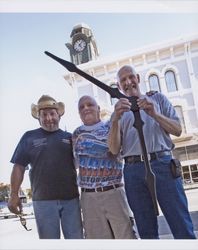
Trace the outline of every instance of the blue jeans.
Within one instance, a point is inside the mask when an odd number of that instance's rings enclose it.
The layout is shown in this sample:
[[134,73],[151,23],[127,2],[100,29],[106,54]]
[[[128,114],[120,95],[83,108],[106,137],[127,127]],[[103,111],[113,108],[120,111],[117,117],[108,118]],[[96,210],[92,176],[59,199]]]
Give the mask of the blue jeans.
[[[156,187],[157,199],[160,207],[168,223],[174,238],[179,239],[195,239],[196,237],[193,231],[193,226],[188,209],[187,199],[183,187],[181,177],[177,178],[173,178],[171,174],[170,168],[170,164],[171,156],[164,156],[151,162],[151,167],[156,177]],[[157,217],[155,214],[151,198],[145,180],[145,170],[143,162],[139,162],[134,164],[125,164],[124,169],[124,176],[126,193],[129,205],[134,214],[134,216],[139,234],[142,239],[159,239]]]
[[51,200],[33,201],[33,205],[35,216],[39,237],[41,239],[60,239],[61,235],[61,229],[62,227],[62,232],[65,239],[82,239],[83,235],[81,215],[80,207],[78,198],[68,200]]

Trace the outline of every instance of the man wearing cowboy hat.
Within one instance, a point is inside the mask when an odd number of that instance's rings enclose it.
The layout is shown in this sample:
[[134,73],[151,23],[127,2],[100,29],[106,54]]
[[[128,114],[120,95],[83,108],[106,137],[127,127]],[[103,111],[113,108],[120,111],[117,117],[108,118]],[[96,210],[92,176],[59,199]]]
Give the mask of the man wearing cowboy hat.
[[53,98],[47,95],[43,95],[38,101],[37,105],[32,104],[31,109],[32,116],[39,121],[41,127],[37,129],[26,132],[22,137],[16,148],[11,160],[14,165],[11,176],[11,192],[8,206],[11,212],[18,214],[22,214],[22,206],[18,194],[20,186],[22,182],[26,166],[30,164],[30,179],[32,191],[32,196],[34,212],[39,236],[40,239],[59,239],[61,234],[60,225],[61,225],[64,238],[71,239],[77,239],[82,238],[82,226],[79,202],[79,195],[76,180],[76,171],[73,162],[73,158],[71,140],[71,134],[60,129],[59,126],[60,117],[64,114],[65,109],[63,102],[58,102]]

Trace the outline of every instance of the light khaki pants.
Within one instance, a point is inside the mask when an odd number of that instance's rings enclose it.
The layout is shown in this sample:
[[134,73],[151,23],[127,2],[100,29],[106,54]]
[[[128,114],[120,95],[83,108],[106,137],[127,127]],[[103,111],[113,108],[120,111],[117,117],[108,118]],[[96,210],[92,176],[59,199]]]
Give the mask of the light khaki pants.
[[121,186],[121,188],[113,189],[108,191],[102,192],[81,192],[81,204],[83,216],[83,220],[85,232],[85,238],[88,239],[132,239],[136,237],[132,231],[132,225],[129,217],[129,213],[124,190]]

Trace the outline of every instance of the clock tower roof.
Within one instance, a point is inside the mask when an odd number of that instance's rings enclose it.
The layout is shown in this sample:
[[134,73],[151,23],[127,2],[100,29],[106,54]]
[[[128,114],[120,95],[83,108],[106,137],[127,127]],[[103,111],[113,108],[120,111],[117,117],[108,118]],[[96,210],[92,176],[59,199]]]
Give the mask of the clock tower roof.
[[73,35],[80,32],[82,32],[82,30],[90,30],[88,31],[92,33],[91,30],[91,29],[87,24],[83,23],[79,23],[75,25],[72,30],[70,37],[71,37],[75,36]]
[[79,23],[77,24],[73,27],[73,31],[75,29],[81,28],[85,28],[90,29],[90,28],[87,24],[83,23]]

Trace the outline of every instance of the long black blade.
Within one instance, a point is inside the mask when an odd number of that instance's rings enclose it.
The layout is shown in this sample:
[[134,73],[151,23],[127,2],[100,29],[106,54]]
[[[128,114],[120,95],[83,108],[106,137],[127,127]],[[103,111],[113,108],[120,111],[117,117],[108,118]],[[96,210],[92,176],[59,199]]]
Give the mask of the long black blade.
[[112,88],[108,86],[102,82],[82,71],[78,68],[72,63],[68,61],[62,59],[56,56],[49,52],[45,51],[45,54],[52,58],[58,62],[68,70],[71,72],[74,72],[80,75],[86,79],[92,82],[96,85],[104,90],[110,94],[112,98],[116,98],[117,96],[119,99],[122,94],[120,92],[116,93],[116,91],[112,91]]
[[107,85],[95,78],[91,76],[85,72],[76,67],[73,63],[70,62],[60,58],[47,51],[45,51],[46,56],[47,55],[58,62],[68,70],[71,72],[74,72],[80,75],[89,81],[93,83],[100,88],[109,93],[112,98],[119,98],[117,99],[124,98],[128,98],[132,105],[132,111],[134,111],[138,110],[137,101],[137,97],[127,97],[118,90],[118,88],[113,88]]
[[47,55],[58,62],[68,70],[71,72],[74,72],[80,75],[100,88],[109,93],[112,98],[126,98],[130,101],[131,105],[131,110],[132,112],[133,110],[135,119],[134,126],[137,129],[141,145],[142,151],[142,152],[144,159],[146,174],[145,176],[149,191],[150,192],[154,207],[156,215],[159,215],[158,206],[157,208],[156,188],[156,182],[154,173],[153,173],[151,168],[150,163],[148,160],[148,156],[146,147],[142,128],[144,123],[142,122],[140,114],[139,109],[137,105],[137,101],[138,97],[132,96],[133,97],[128,97],[121,93],[118,89],[119,88],[112,88],[95,78],[86,73],[78,68],[72,63],[68,61],[62,59],[56,56],[49,52],[45,51],[46,56]]
[[143,126],[144,122],[141,120],[140,113],[139,111],[135,112],[134,113],[135,120],[133,126],[137,129],[139,137],[141,147],[142,151],[142,154],[144,158],[145,172],[145,179],[151,196],[155,212],[156,215],[159,215],[158,205],[157,204],[156,185],[156,180],[155,175],[152,170],[151,167],[150,163],[148,159],[148,154],[145,142],[143,131]]

